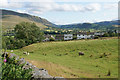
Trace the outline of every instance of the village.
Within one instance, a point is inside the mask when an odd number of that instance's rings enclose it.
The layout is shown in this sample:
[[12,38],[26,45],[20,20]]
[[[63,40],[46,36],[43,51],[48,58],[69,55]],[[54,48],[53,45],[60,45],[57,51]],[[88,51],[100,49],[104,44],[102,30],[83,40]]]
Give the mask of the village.
[[101,37],[106,33],[102,32],[94,32],[96,33],[92,32],[80,32],[76,34],[55,34],[54,36],[49,34],[48,34],[44,36],[46,38],[42,41],[46,42],[44,41],[52,41],[49,39],[57,40],[55,41],[65,40],[63,41],[69,40],[73,40],[86,39],[93,39],[97,36]]

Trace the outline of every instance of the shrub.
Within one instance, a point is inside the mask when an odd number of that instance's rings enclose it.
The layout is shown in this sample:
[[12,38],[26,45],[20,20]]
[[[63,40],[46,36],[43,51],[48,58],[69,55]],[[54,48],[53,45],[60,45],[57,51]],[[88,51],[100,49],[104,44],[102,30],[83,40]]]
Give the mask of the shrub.
[[[32,69],[23,69],[23,66],[26,64],[18,64],[18,60],[19,61],[18,59],[17,61],[15,57],[10,59],[10,58],[7,57],[6,60],[7,58],[7,62],[3,62],[2,65],[2,78],[3,80],[16,79],[31,79],[32,77]],[[5,59],[4,57],[3,60]]]
[[51,41],[55,41],[55,39],[51,37],[49,40]]
[[74,35],[73,40],[76,40],[78,38],[75,36]]
[[98,39],[99,37],[100,36],[95,36],[94,39]]

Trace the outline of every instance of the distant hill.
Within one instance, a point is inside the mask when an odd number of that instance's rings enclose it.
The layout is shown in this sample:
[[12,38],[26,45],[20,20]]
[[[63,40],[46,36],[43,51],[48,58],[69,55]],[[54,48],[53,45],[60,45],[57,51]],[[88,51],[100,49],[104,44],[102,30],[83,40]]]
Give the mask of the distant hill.
[[21,13],[9,10],[0,9],[1,12],[2,10],[2,19],[3,31],[10,30],[8,29],[13,29],[15,25],[19,23],[24,21],[27,22],[32,22],[36,23],[37,26],[41,28],[39,29],[44,29],[50,27],[55,28],[70,29],[78,29],[87,30],[92,29],[99,30],[114,29],[116,28],[118,24],[118,20],[112,21],[107,21],[92,23],[80,23],[76,24],[62,25],[57,25],[52,23],[47,20],[37,16],[30,15],[25,13]]
[[0,9],[1,12],[2,10],[2,20],[3,30],[13,29],[15,25],[19,23],[24,21],[27,22],[32,22],[36,23],[36,25],[42,29],[44,28],[51,27],[55,27],[56,25],[48,21],[47,20],[40,17],[34,16],[24,13],[19,13],[14,11],[8,10],[6,10]]
[[107,21],[94,23],[81,23],[75,24],[63,25],[59,25],[59,28],[63,28],[67,29],[68,28],[72,29],[72,28],[85,29],[83,30],[90,29],[94,29],[101,30],[105,29],[103,30],[108,29],[115,29],[116,27],[117,24],[118,26],[118,20],[114,20],[116,21]]
[[119,21],[118,23],[119,20],[116,20],[112,21],[108,21],[98,22],[94,24],[105,25],[114,25],[112,26],[116,25],[119,25]]

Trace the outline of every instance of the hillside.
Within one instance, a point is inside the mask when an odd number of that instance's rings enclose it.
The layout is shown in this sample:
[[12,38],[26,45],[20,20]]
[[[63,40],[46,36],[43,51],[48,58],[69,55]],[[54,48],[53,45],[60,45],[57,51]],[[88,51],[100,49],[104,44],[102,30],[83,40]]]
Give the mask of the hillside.
[[98,22],[94,24],[105,25],[119,25],[119,20],[116,20],[112,21],[108,21]]
[[107,21],[94,23],[80,23],[76,24],[62,25],[58,26],[61,28],[68,29],[66,28],[70,29],[75,28],[87,30],[88,29],[102,30],[111,29],[116,29],[115,25],[118,25],[118,21],[117,20],[115,21]]
[[[51,76],[58,76],[68,78],[100,78],[98,77],[105,78],[114,78],[118,77],[118,39],[107,38],[107,39],[89,40],[83,40],[71,41],[53,42],[48,42],[36,43],[23,48],[22,49],[14,50],[14,54],[15,53],[21,57],[23,57],[28,61],[39,68],[43,68],[47,69]],[[31,53],[29,54],[31,55],[27,56],[22,53],[27,51]],[[79,52],[82,52],[86,55],[82,56],[79,56],[78,54]],[[110,70],[111,74],[110,76],[106,76],[109,70]]]
[[19,23],[24,21],[27,22],[33,22],[37,24],[37,27],[38,25],[41,29],[49,27],[55,27],[55,24],[54,24],[50,22],[45,19],[35,16],[29,15],[29,14],[14,12],[16,11],[7,10],[3,10],[2,8],[2,18],[3,30],[12,29],[13,29],[15,25]]
[[117,29],[116,25],[118,25],[118,20],[112,21],[108,21],[93,23],[81,23],[75,24],[61,25],[57,25],[52,23],[47,20],[37,16],[30,15],[30,14],[15,12],[15,11],[0,9],[0,11],[2,10],[2,17],[3,31],[6,30],[4,31],[11,29],[13,29],[15,25],[19,23],[24,21],[27,22],[33,22],[37,24],[37,26],[38,26],[42,29],[50,27],[55,28],[70,29],[75,29],[88,30],[92,29],[99,30],[104,30],[109,29],[114,30],[112,29]]

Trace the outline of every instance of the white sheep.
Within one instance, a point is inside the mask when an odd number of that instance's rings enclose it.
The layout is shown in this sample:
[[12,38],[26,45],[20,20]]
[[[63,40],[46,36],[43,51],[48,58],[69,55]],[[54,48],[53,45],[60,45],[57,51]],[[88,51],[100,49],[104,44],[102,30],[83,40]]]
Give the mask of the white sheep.
[[29,52],[24,52],[23,54],[29,55]]
[[29,55],[29,52],[26,54]]
[[13,50],[10,51],[13,52]]

